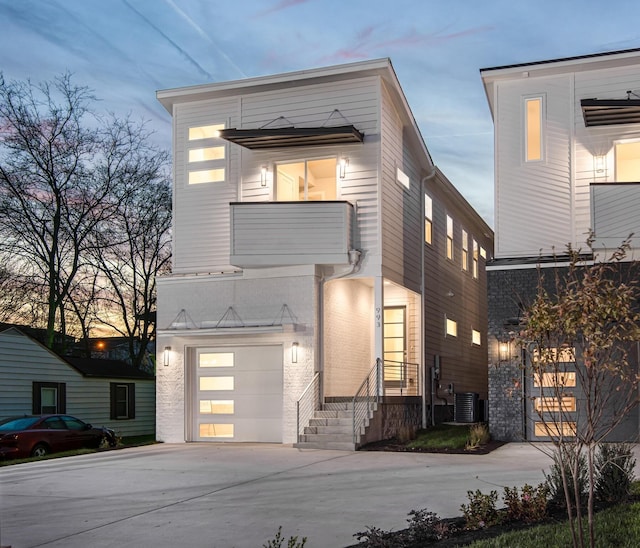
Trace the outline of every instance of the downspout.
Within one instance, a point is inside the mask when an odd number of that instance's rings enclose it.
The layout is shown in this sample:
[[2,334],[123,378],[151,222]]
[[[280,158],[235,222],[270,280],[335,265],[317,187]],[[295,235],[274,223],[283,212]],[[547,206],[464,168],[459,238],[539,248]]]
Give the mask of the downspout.
[[[423,352],[423,361],[422,372],[423,378],[421,394],[422,394],[422,428],[427,428],[426,392],[426,379],[429,378],[431,386],[433,383],[433,375],[427,376],[426,371],[427,363],[427,353],[425,331],[425,242],[421,242],[421,281],[420,285],[421,297],[420,309],[421,327],[421,335]],[[424,198],[425,192],[424,184],[436,175],[436,166],[431,161],[432,167],[431,172],[421,179],[421,198],[423,218],[424,223],[424,214],[425,202]],[[430,393],[430,410],[433,424],[434,415],[433,412],[433,391],[431,388]]]

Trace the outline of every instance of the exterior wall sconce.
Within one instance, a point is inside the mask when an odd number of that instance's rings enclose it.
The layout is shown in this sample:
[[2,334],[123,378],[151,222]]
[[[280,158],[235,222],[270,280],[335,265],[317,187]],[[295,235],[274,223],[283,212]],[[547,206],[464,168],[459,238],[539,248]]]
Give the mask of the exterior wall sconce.
[[298,342],[293,342],[291,348],[291,359],[292,363],[297,363],[298,361]]
[[163,364],[165,367],[169,366],[169,359],[171,350],[171,346],[166,346],[165,348],[164,346],[163,359]]
[[596,155],[598,156],[594,156],[594,171],[597,173],[604,173],[606,169],[606,157],[602,155]]
[[261,186],[266,188],[267,182],[268,166],[264,165],[261,168]]
[[344,179],[346,175],[346,170],[347,166],[349,163],[349,159],[345,157],[341,157],[338,164],[339,170],[339,177],[340,179]]
[[506,361],[509,359],[510,355],[510,343],[507,341],[500,341],[499,344],[499,357],[500,361]]

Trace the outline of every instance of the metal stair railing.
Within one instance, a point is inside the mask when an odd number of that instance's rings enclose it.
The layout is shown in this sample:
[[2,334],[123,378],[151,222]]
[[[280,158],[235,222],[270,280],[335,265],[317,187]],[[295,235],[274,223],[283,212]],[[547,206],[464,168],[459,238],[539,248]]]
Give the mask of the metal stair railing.
[[302,432],[306,424],[308,425],[316,410],[320,409],[320,397],[321,391],[320,372],[316,372],[310,383],[309,383],[296,403],[297,423],[297,441],[301,442]]
[[376,403],[380,401],[382,366],[382,361],[378,358],[375,364],[361,384],[352,401],[353,409],[353,440],[354,444],[358,443],[358,435],[361,433],[365,423],[369,418],[370,407],[371,403]]
[[415,363],[385,360],[383,370],[383,395],[398,395],[403,396],[414,395],[419,395],[419,364]]

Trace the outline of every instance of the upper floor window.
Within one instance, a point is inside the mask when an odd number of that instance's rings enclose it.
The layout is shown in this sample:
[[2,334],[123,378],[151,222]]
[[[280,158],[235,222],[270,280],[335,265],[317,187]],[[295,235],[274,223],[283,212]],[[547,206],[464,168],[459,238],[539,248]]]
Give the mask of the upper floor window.
[[468,269],[468,257],[469,253],[468,248],[468,233],[463,228],[462,233],[462,269],[466,272]]
[[457,337],[457,322],[454,320],[445,317],[445,329],[446,335],[454,337]]
[[396,173],[396,177],[398,182],[408,189],[410,188],[410,179],[408,175],[399,168],[397,168]]
[[615,143],[615,160],[616,182],[640,182],[640,141],[623,141]]
[[453,246],[453,219],[447,214],[446,221],[446,255],[448,259],[453,260],[454,255]]
[[219,131],[224,128],[225,124],[213,124],[209,125],[190,127],[188,131],[187,144],[187,176],[188,184],[198,184],[224,181],[226,170],[226,145],[219,137]]
[[275,198],[278,201],[328,201],[337,199],[337,179],[336,175],[337,165],[337,158],[326,158],[315,160],[307,160],[291,163],[277,164],[276,171]]
[[475,329],[472,329],[472,344],[478,346],[482,345],[481,344],[481,332]]
[[429,195],[425,194],[424,214],[425,218],[425,228],[424,226],[425,234],[425,243],[432,244],[433,216],[433,206],[432,199]]
[[478,267],[479,259],[479,247],[477,241],[474,239],[472,243],[472,272],[473,278],[478,278],[479,266]]
[[543,159],[543,116],[544,108],[542,95],[537,97],[524,98],[525,148],[525,159],[527,162],[532,161],[539,161]]

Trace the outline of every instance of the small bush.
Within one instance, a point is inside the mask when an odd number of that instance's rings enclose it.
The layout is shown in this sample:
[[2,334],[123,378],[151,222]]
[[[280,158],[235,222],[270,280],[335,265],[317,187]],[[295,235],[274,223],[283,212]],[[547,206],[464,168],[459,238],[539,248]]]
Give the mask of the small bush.
[[[576,454],[569,453],[564,464],[565,473],[568,484],[569,495],[572,506],[576,507],[576,499],[573,481],[573,469],[577,467],[577,478],[578,492],[581,505],[584,506],[587,498],[588,480],[588,473],[586,459],[582,453]],[[552,504],[559,507],[566,508],[566,499],[562,479],[562,466],[557,451],[553,456],[553,463],[551,466],[549,475],[545,474],[546,481],[549,488],[549,499]]]
[[[283,544],[285,540],[282,535],[282,526],[280,526],[274,538],[268,541],[267,544],[263,544],[263,548],[282,548]],[[298,541],[298,536],[288,538],[286,546],[288,548],[304,548],[308,537],[303,537],[301,541]]]
[[475,449],[484,444],[488,443],[490,440],[490,436],[488,428],[486,424],[482,423],[477,423],[472,425],[469,429],[468,439],[466,445],[465,449]]
[[439,519],[436,513],[428,511],[425,507],[425,509],[413,510],[409,513],[410,518],[407,520],[409,524],[407,531],[410,543],[418,543],[439,540],[446,537],[449,531],[449,527]]
[[506,518],[510,521],[521,521],[527,523],[534,523],[544,520],[547,515],[547,504],[549,493],[549,487],[543,483],[534,488],[527,484],[522,487],[520,494],[517,487],[511,489],[507,487],[504,488],[504,498],[506,506]]
[[366,531],[354,533],[354,537],[366,548],[394,548],[398,546],[395,536],[390,531],[386,531],[376,527],[367,526]]
[[500,516],[496,508],[496,504],[498,497],[497,491],[493,490],[488,494],[483,494],[480,490],[476,490],[476,492],[468,491],[467,495],[469,500],[469,505],[462,504],[461,510],[465,519],[467,529],[483,529],[500,523]]
[[623,443],[617,444],[601,444],[598,448],[595,459],[596,478],[595,483],[595,495],[598,502],[617,503],[627,500],[631,492],[631,486],[634,480],[634,470],[636,462],[630,445]]

